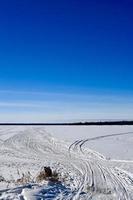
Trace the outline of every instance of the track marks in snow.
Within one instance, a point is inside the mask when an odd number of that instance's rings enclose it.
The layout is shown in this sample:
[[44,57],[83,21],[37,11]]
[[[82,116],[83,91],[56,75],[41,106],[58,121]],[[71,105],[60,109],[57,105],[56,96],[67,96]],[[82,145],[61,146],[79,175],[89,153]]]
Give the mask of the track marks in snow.
[[[48,163],[55,164],[57,166],[59,162],[62,169],[59,171],[63,174],[67,174],[67,181],[62,184],[45,185],[41,186],[37,185],[36,187],[32,185],[21,188],[21,196],[17,189],[9,190],[5,194],[9,193],[12,194],[16,194],[16,199],[24,199],[33,200],[33,195],[35,199],[43,198],[41,199],[60,199],[71,200],[69,199],[78,200],[113,200],[133,200],[133,179],[132,175],[114,166],[112,160],[107,160],[104,156],[97,152],[89,149],[84,148],[86,143],[95,140],[99,140],[108,137],[112,137],[120,135],[133,134],[133,132],[114,134],[109,134],[105,136],[100,136],[83,140],[78,140],[71,144],[61,141],[56,140],[48,133],[42,128],[35,128],[31,127],[20,131],[16,130],[16,134],[12,134],[14,133],[8,129],[9,132],[11,132],[11,136],[3,142],[0,148],[1,153],[8,157],[5,159],[7,163],[10,162],[10,166],[12,169],[12,164],[16,162],[16,168],[23,164],[25,170],[29,167],[37,169],[37,167],[42,166]],[[14,160],[11,158],[14,157]]]
[[[86,140],[80,140],[73,143],[69,148],[69,152],[73,153],[74,151],[74,156],[75,156],[77,151],[78,158],[76,157],[78,159],[82,162],[82,167],[80,163],[79,168],[83,169],[82,170],[82,174],[85,178],[84,179],[84,183],[82,183],[82,190],[86,186],[88,185],[88,190],[89,196],[86,198],[91,199],[94,197],[102,199],[104,197],[99,197],[105,195],[106,195],[105,199],[109,199],[109,196],[114,199],[128,200],[133,199],[133,184],[128,184],[126,183],[132,179],[129,175],[123,172],[122,174],[116,170],[117,169],[111,167],[111,159],[110,161],[106,160],[106,158],[96,152],[89,152],[89,149],[87,152],[83,150],[83,147],[86,142],[93,140],[101,139],[107,137],[111,137],[115,135],[108,135],[106,136],[101,136],[93,138],[90,138]],[[123,133],[121,134],[116,134],[118,135],[131,134],[133,133]],[[90,181],[91,184],[87,185],[89,184],[89,180],[85,177],[89,177]]]

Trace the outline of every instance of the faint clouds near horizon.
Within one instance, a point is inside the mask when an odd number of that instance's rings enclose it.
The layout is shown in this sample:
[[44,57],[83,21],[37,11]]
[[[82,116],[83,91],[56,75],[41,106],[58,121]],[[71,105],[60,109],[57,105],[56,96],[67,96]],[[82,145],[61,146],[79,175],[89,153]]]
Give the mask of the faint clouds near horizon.
[[[102,120],[120,119],[123,120],[133,119],[133,110],[132,106],[133,100],[133,96],[129,95],[126,96],[121,94],[113,94],[83,93],[55,92],[40,92],[32,91],[34,92],[24,91],[0,90],[0,111],[1,109],[0,118],[0,122],[64,122],[69,121]],[[10,95],[10,99],[6,97]]]

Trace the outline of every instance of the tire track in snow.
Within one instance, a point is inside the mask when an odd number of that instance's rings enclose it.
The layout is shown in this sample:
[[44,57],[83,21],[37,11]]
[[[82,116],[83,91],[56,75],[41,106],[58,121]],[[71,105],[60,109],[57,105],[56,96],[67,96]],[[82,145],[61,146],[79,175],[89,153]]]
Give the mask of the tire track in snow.
[[[103,159],[103,157],[96,154],[94,155],[97,156],[97,161],[95,157],[90,158],[87,160],[88,155],[84,153],[83,149],[82,149],[84,144],[89,141],[94,140],[100,139],[113,136],[120,135],[132,134],[132,132],[127,132],[129,133],[110,134],[110,135],[95,137],[96,138],[91,138],[84,140],[79,140],[74,142],[69,148],[69,152],[73,152],[77,151],[77,153],[81,152],[81,158],[84,157],[84,159],[81,159],[82,164],[85,165],[88,163],[88,168],[89,166],[90,170],[84,170],[84,173],[88,175],[88,177],[91,177],[92,183],[90,187],[90,190],[91,188],[93,195],[92,193],[91,197],[88,197],[88,199],[97,196],[98,193],[102,193],[102,191],[100,191],[100,189],[99,185],[103,185],[104,184],[105,186],[109,184],[110,185],[110,189],[108,193],[106,189],[106,192],[104,193],[107,193],[107,200],[109,197],[109,193],[111,194],[112,192],[113,200],[115,195],[116,199],[125,200],[129,200],[133,199],[133,185],[131,185],[131,187],[127,185],[127,181],[128,180],[124,179],[127,178],[127,173],[126,175],[125,173],[125,178],[124,177],[119,174],[119,176],[116,172],[115,170],[107,166],[108,162],[105,158]],[[84,186],[86,183],[86,179],[84,182]],[[104,168],[103,166],[103,162],[104,160]],[[86,159],[87,161],[86,163],[85,161]],[[88,172],[91,171],[91,173]],[[131,177],[129,178],[130,180],[131,178]],[[98,165],[97,163],[98,161]],[[101,181],[100,179],[101,177]]]

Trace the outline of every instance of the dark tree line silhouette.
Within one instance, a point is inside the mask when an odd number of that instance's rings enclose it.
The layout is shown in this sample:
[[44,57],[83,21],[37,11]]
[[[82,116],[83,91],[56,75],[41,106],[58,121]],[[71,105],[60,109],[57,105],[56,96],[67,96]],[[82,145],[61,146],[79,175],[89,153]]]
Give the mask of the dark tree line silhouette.
[[127,121],[129,120],[121,120],[119,121],[100,121],[88,122],[90,121],[82,122],[76,122],[68,123],[70,122],[66,123],[68,122],[64,123],[0,123],[1,126],[8,125],[12,126],[13,124],[13,126],[16,125],[21,125],[19,126],[25,125],[40,126],[40,125],[43,126],[43,125],[50,126],[63,126],[61,125],[68,126],[66,125],[71,126],[77,125],[84,126],[90,126],[97,125],[101,126],[106,125],[133,125],[133,120]]

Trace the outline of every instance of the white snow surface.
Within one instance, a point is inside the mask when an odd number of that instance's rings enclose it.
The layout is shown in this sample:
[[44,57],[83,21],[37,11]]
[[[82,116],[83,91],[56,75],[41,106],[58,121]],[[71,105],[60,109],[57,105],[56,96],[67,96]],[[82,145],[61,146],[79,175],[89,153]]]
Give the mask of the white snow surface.
[[[133,130],[133,126],[0,126],[0,194],[0,200],[42,200],[44,199],[49,200],[54,199],[59,200],[63,199],[68,200],[129,200],[133,200]],[[46,181],[39,183],[34,180],[36,176],[43,166],[50,166],[52,170],[56,170],[60,176],[60,182],[54,182]],[[34,178],[27,183],[19,183],[16,181],[21,178],[23,174],[30,174]],[[1,180],[3,176],[4,181]]]

